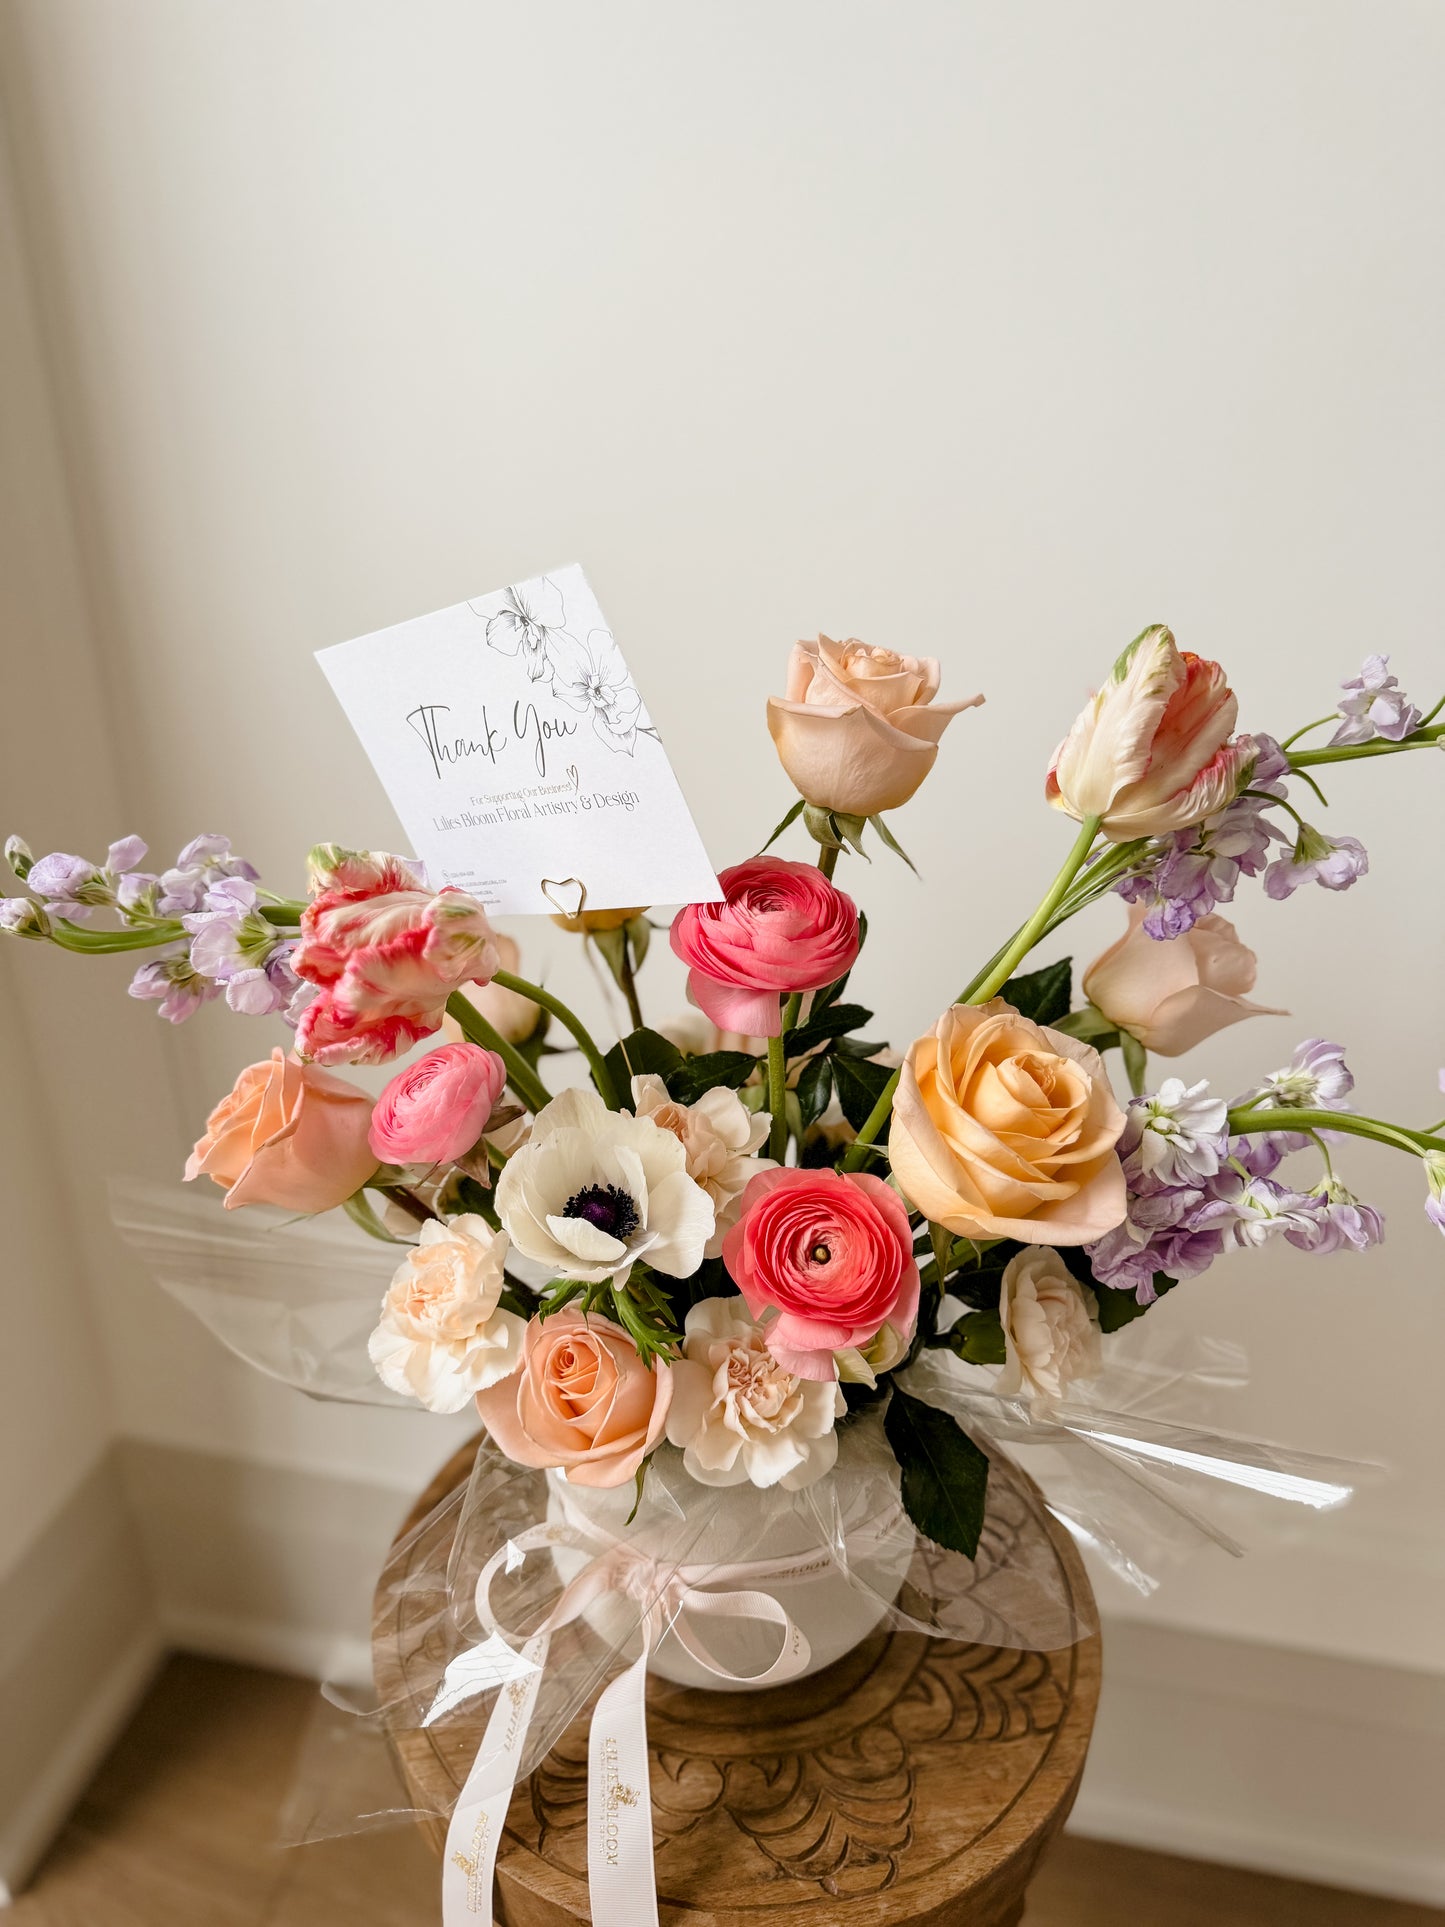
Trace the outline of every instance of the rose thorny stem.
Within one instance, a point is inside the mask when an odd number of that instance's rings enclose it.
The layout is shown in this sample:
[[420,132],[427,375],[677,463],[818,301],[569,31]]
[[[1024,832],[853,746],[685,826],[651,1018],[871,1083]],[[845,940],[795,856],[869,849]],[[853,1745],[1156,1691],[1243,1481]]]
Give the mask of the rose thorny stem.
[[768,1084],[771,1125],[769,1154],[778,1165],[784,1163],[787,1145],[786,1090],[786,1061],[783,1037],[781,1033],[768,1039]]
[[1418,1156],[1430,1150],[1445,1150],[1445,1139],[1357,1114],[1326,1109],[1292,1108],[1244,1105],[1229,1110],[1227,1128],[1231,1134],[1247,1135],[1281,1131],[1304,1132],[1330,1130],[1375,1140]]
[[529,1064],[464,995],[459,992],[448,998],[447,1010],[469,1041],[495,1052],[502,1060],[506,1068],[508,1081],[515,1094],[527,1108],[535,1113],[551,1101],[551,1094]]
[[492,981],[529,999],[556,1016],[573,1036],[587,1060],[595,1083],[606,1104],[614,1110],[620,1107],[618,1094],[600,1050],[582,1022],[566,1004],[545,989],[504,970],[494,972]]
[[988,1001],[1012,975],[1043,935],[1088,857],[1100,827],[1100,818],[1088,817],[1083,822],[1076,840],[1047,893],[1033,914],[999,956],[955,1001],[975,1005]]

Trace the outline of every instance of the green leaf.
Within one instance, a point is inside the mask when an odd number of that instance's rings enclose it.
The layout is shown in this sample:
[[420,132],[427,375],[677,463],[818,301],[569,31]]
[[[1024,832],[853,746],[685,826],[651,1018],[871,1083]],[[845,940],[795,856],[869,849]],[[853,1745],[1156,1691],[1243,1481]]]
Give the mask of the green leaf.
[[1039,970],[1009,979],[997,994],[1022,1014],[1036,1023],[1053,1025],[1058,1018],[1068,1015],[1071,1000],[1072,958],[1067,957]]
[[1101,1012],[1090,1004],[1081,1009],[1070,1012],[1052,1021],[1052,1027],[1090,1045],[1100,1051],[1120,1046],[1121,1033]]
[[[1095,1282],[1092,1287],[1098,1302],[1100,1328],[1105,1333],[1111,1333],[1143,1316],[1150,1307],[1139,1302],[1133,1292],[1103,1286]],[[1178,1281],[1158,1271],[1153,1278],[1157,1299],[1174,1288]]]
[[1120,1033],[1120,1040],[1124,1066],[1129,1080],[1132,1093],[1137,1096],[1143,1093],[1147,1084],[1147,1052],[1143,1044],[1128,1031]]
[[817,1120],[827,1108],[832,1093],[832,1066],[828,1055],[822,1054],[810,1060],[805,1066],[797,1081],[796,1094],[800,1108],[801,1124],[804,1131]]
[[411,1241],[396,1236],[387,1229],[375,1211],[363,1188],[344,1201],[342,1207],[348,1217],[370,1236],[380,1241],[396,1244],[405,1244]]
[[628,921],[624,928],[632,946],[634,969],[640,969],[648,953],[652,935],[652,926],[645,914],[640,914]]
[[684,1062],[682,1054],[674,1044],[651,1029],[641,1028],[622,1039],[606,1053],[605,1062],[615,1089],[620,1096],[629,1092],[631,1076],[655,1073],[666,1077]]
[[858,1028],[869,1021],[875,1013],[860,1005],[835,1003],[810,1016],[806,1023],[789,1033],[786,1039],[787,1055],[792,1058],[806,1055],[820,1044]]
[[771,846],[798,817],[806,807],[804,799],[799,798],[790,808],[778,824],[763,846],[760,854],[767,851]]
[[885,1435],[899,1463],[904,1510],[917,1529],[936,1544],[974,1558],[984,1522],[989,1463],[987,1457],[948,1414],[908,1394],[895,1384],[884,1418]]
[[861,1129],[894,1074],[891,1067],[836,1054],[833,1059],[834,1080],[840,1104],[848,1121],[856,1130]]
[[956,1322],[937,1342],[965,1361],[978,1364],[1000,1365],[1006,1362],[1006,1346],[999,1313],[995,1310],[979,1310],[967,1314]]
[[759,1060],[748,1052],[721,1051],[683,1058],[677,1066],[664,1074],[670,1097],[683,1104],[695,1103],[709,1089],[720,1087],[736,1089],[743,1085],[758,1067]]
[[867,819],[886,847],[902,859],[916,876],[920,874],[911,858],[894,837],[881,814],[874,814]]

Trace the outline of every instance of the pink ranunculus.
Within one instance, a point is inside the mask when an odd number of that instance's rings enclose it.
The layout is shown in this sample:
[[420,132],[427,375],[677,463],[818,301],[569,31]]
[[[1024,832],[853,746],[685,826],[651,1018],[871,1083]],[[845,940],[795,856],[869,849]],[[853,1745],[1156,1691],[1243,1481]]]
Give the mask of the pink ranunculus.
[[830,1170],[787,1168],[763,1173],[751,1181],[743,1195],[740,1216],[724,1243],[724,1262],[755,1319],[776,1310],[777,1318],[767,1326],[767,1346],[778,1363],[800,1378],[825,1379],[835,1375],[834,1352],[868,1345],[886,1321],[910,1333],[917,1316],[920,1286],[907,1207],[886,1182],[867,1174],[839,1174]]
[[205,1174],[225,1190],[225,1208],[267,1203],[297,1212],[316,1213],[332,1209],[354,1194],[376,1170],[378,1159],[367,1138],[372,1105],[365,1093],[313,1066],[299,1062],[277,1046],[269,1059],[243,1069],[230,1093],[214,1108],[184,1170],[187,1181]]
[[477,1410],[497,1446],[518,1465],[564,1469],[570,1484],[603,1488],[623,1485],[634,1477],[644,1458],[662,1439],[673,1391],[672,1369],[659,1358],[650,1369],[643,1362],[630,1336],[614,1321],[568,1309],[528,1324],[519,1370],[476,1395]]
[[763,855],[724,870],[718,878],[726,901],[688,905],[678,912],[671,929],[672,950],[689,966],[688,995],[719,1028],[764,1038],[781,1034],[781,998],[793,992],[818,989],[838,979],[856,960],[860,943],[857,906],[814,866]]
[[487,983],[500,965],[494,937],[484,906],[466,892],[449,888],[435,894],[425,887],[415,866],[385,853],[349,852],[327,844],[310,853],[313,897],[301,917],[301,938],[290,960],[293,970],[321,991],[301,1017],[297,1046],[303,1056],[324,1064],[385,1062],[440,1027],[448,996],[466,982]]
[[460,1157],[478,1143],[506,1082],[506,1068],[500,1055],[468,1042],[441,1044],[397,1073],[383,1091],[373,1110],[369,1143],[379,1159],[399,1164],[440,1162]]
[[1117,659],[1109,682],[1092,697],[1055,753],[1046,780],[1046,800],[1079,821],[1096,816],[1110,840],[1123,841],[1165,834],[1192,826],[1226,806],[1240,792],[1258,751],[1250,737],[1232,739],[1238,705],[1219,664],[1179,650],[1169,629],[1157,624],[1141,633]]

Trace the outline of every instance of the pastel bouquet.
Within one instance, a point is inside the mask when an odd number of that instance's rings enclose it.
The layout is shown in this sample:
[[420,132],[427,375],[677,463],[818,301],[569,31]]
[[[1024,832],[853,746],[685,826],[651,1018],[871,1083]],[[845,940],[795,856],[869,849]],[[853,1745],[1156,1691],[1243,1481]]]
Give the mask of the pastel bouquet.
[[[580,1621],[619,1652],[640,1629],[655,1665],[671,1633],[681,1679],[720,1670],[685,1629],[727,1537],[782,1531],[781,1559],[824,1544],[874,1622],[980,1637],[962,1602],[986,1600],[989,1638],[1040,1639],[1047,1588],[1017,1533],[994,1545],[991,1526],[1038,1497],[1015,1463],[1031,1444],[1055,1449],[1048,1507],[1132,1577],[1141,1569],[1126,1526],[1201,1517],[1177,1498],[1180,1471],[1271,1490],[1327,1505],[1349,1490],[1329,1469],[1173,1423],[1157,1392],[1200,1375],[1129,1354],[1140,1320],[1227,1253],[1281,1239],[1310,1254],[1367,1249],[1384,1237],[1380,1213],[1346,1186],[1340,1142],[1365,1136],[1419,1161],[1426,1213],[1445,1233],[1445,1125],[1409,1126],[1356,1111],[1342,1046],[1316,1037],[1232,1099],[1150,1069],[1254,1014],[1255,958],[1219,911],[1249,878],[1278,900],[1312,885],[1343,892],[1367,873],[1364,847],[1305,820],[1324,769],[1443,745],[1445,726],[1405,696],[1381,655],[1344,684],[1332,714],[1284,738],[1242,733],[1224,671],[1153,626],[1132,641],[1052,755],[1044,795],[1078,832],[1036,909],[977,970],[928,1032],[893,1051],[848,989],[867,923],[836,873],[873,849],[903,854],[886,818],[922,785],[963,702],[939,701],[940,665],[855,641],[799,643],[767,724],[798,798],[764,849],[720,872],[721,900],[682,907],[668,929],[694,1010],[647,1026],[638,981],[656,925],[644,909],[579,906],[564,920],[605,964],[629,1015],[607,1049],[557,995],[519,975],[519,950],[465,890],[437,889],[404,857],[322,845],[311,851],[306,901],[276,897],[221,836],[200,836],[160,873],[130,836],[97,861],[6,846],[24,893],[0,902],[3,929],[74,953],[147,952],[129,988],[177,1023],[211,1000],[291,1025],[295,1037],[246,1069],[209,1117],[185,1173],[219,1187],[226,1212],[271,1206],[292,1218],[341,1211],[393,1272],[367,1345],[387,1392],[445,1414],[475,1404],[487,1437],[465,1514],[477,1536],[462,1607],[449,1574],[454,1656],[508,1620],[487,1605],[501,1552],[572,1601],[566,1612],[535,1592],[532,1636],[507,1640],[535,1697],[548,1639]],[[486,1811],[577,1706],[561,1692],[550,1716],[487,1728],[457,1837],[482,1840]],[[1126,931],[1075,980],[1069,958],[1033,968],[1032,952],[1107,893],[1123,899]],[[653,1549],[609,1621],[600,1581],[631,1534]],[[813,1664],[788,1607],[783,1654],[746,1676],[770,1684]],[[374,1100],[346,1071],[408,1058]],[[815,862],[771,853],[799,818]],[[550,1072],[586,1077],[554,1094]]]

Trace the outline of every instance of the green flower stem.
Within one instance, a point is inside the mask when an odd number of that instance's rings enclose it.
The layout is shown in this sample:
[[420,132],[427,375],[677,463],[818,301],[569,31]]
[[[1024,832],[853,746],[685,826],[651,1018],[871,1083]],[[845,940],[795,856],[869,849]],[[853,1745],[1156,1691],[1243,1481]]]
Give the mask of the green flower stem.
[[1303,726],[1295,731],[1281,743],[1280,747],[1287,752],[1297,742],[1306,735],[1328,723],[1337,722],[1340,718],[1340,712],[1336,710]]
[[781,1023],[784,1039],[796,1027],[802,1004],[802,993],[795,991],[789,995],[783,1007]]
[[299,928],[302,913],[307,906],[302,901],[276,898],[258,903],[257,908],[260,915],[268,922],[280,928]]
[[833,877],[840,851],[838,847],[825,845],[820,848],[817,866],[825,878],[831,881]]
[[620,987],[627,1005],[630,1019],[634,1029],[640,1029],[645,1026],[637,989],[632,950],[632,939],[624,928],[618,975]]
[[1377,738],[1360,744],[1333,745],[1318,749],[1290,753],[1290,767],[1301,771],[1308,767],[1399,753],[1425,747],[1436,747],[1445,736],[1445,724],[1437,724],[1430,727],[1421,727],[1399,743]]
[[83,930],[60,919],[52,922],[50,940],[62,948],[79,953],[107,954],[152,948],[184,939],[188,935],[182,924],[174,920],[160,920],[130,928],[97,932]]
[[526,1108],[535,1113],[551,1101],[551,1095],[526,1060],[491,1024],[464,995],[459,992],[448,997],[447,1010],[468,1040],[494,1052],[503,1059],[510,1087]]
[[1084,818],[1077,838],[1049,890],[1032,916],[1000,954],[965,990],[956,1001],[975,1005],[989,1000],[1007,980],[1042,937],[1067,897],[1092,848],[1100,827],[1100,818]]
[[494,973],[492,981],[529,999],[553,1014],[573,1036],[587,1060],[595,1083],[606,1104],[613,1110],[620,1108],[620,1101],[602,1054],[587,1029],[566,1004],[546,990],[503,969]]
[[768,1085],[771,1126],[769,1154],[776,1163],[781,1164],[785,1161],[788,1134],[786,1112],[786,1062],[784,1040],[781,1033],[768,1039]]
[[874,1144],[890,1115],[900,1076],[900,1071],[894,1071],[842,1161],[840,1168],[846,1172],[858,1169],[866,1160],[868,1147]]
[[1256,1107],[1247,1105],[1231,1109],[1228,1114],[1228,1129],[1231,1134],[1248,1135],[1269,1132],[1312,1132],[1331,1130],[1380,1142],[1420,1157],[1428,1150],[1445,1150],[1445,1139],[1353,1113],[1314,1108]]

